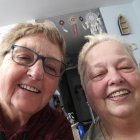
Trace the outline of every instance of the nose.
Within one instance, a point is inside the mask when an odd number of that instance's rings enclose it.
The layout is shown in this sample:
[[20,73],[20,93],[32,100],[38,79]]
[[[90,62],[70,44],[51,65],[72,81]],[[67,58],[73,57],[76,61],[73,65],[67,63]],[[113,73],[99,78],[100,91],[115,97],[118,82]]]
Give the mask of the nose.
[[119,85],[123,83],[124,81],[124,79],[120,72],[116,70],[111,70],[108,75],[109,75],[109,77],[108,84],[111,85]]
[[34,65],[28,68],[27,76],[28,75],[29,76],[34,80],[42,80],[44,77],[44,72],[43,65],[41,60],[38,60]]

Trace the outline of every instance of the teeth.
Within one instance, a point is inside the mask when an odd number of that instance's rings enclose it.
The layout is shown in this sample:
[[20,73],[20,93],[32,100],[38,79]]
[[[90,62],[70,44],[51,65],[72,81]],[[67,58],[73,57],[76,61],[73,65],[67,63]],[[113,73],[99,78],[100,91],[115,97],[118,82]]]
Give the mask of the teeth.
[[123,91],[118,91],[111,94],[109,97],[113,98],[114,97],[120,96],[124,96],[128,94],[129,92],[126,90],[121,90]]
[[25,89],[32,92],[39,93],[39,90],[33,87],[27,86],[29,85],[22,84],[18,85],[23,89]]

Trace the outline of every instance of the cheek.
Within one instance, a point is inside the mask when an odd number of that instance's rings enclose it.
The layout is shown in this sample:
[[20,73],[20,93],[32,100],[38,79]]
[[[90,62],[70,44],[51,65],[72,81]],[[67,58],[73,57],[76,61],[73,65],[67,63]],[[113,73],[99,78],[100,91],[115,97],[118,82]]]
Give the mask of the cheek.
[[15,83],[16,84],[21,78],[22,80],[23,75],[24,77],[25,72],[26,71],[17,67],[12,67],[12,65],[9,69],[8,67],[7,70],[3,69],[2,73],[4,81],[8,82],[6,83],[7,87],[9,84],[14,84]]
[[54,93],[56,90],[58,86],[58,81],[59,83],[58,77],[57,79],[53,78],[55,79],[46,78],[44,81],[44,86],[42,87],[44,87],[42,91],[44,92],[44,96],[47,98],[51,98]]
[[17,87],[17,84],[22,75],[20,70],[19,73],[16,69],[15,71],[15,68],[11,67],[7,69],[0,68],[1,79],[0,80],[0,87],[1,93],[4,93],[0,95],[2,97],[0,97],[1,99],[7,101],[5,102],[10,102],[11,98],[13,95]]
[[3,87],[6,87],[4,88],[10,90],[8,91],[13,91],[17,86],[18,83],[24,74],[25,73],[20,72],[22,71],[18,72],[12,72],[12,70],[8,70],[6,73],[6,75],[4,71],[2,78],[1,76],[1,81],[3,81],[2,83]]
[[[3,78],[3,80],[7,80],[8,83],[6,84],[9,85],[10,80],[11,82],[15,82],[17,78],[18,79],[21,78],[21,77],[25,71],[20,65],[18,65],[14,62],[12,61],[14,60],[10,60],[12,59],[8,57],[10,56],[6,56],[4,60],[3,61],[3,62],[0,67],[1,78],[2,76]],[[1,80],[2,82],[2,79]]]
[[96,101],[104,98],[106,89],[105,90],[106,85],[105,87],[106,84],[100,81],[101,82],[93,82],[91,81],[87,83],[86,88],[86,92],[87,98],[89,102],[96,102]]
[[140,81],[140,74],[138,73],[134,73],[132,74],[127,76],[127,82],[134,88],[140,88],[140,83],[139,85]]

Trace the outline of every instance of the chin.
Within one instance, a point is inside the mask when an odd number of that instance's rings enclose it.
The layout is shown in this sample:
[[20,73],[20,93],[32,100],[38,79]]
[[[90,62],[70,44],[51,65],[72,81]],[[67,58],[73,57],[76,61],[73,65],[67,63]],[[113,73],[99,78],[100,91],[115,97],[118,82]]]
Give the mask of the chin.
[[22,103],[21,102],[19,103],[14,104],[14,108],[19,112],[26,114],[26,113],[29,114],[34,114],[40,110],[39,106],[37,105],[32,105],[34,104],[30,105],[32,104]]
[[114,116],[121,118],[124,118],[125,119],[129,117],[133,114],[134,110],[129,108],[125,108],[127,107],[123,108],[122,107],[120,108],[116,108],[115,110],[115,107],[112,111],[111,109],[111,114]]

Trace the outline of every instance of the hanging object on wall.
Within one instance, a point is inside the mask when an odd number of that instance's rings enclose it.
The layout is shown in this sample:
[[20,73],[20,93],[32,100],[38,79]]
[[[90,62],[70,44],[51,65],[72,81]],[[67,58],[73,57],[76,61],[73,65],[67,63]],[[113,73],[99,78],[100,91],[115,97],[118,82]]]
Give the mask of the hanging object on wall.
[[59,23],[61,25],[62,29],[64,32],[68,32],[68,30],[64,28],[64,24],[65,24],[64,20],[60,20]]
[[119,14],[118,20],[118,24],[121,34],[122,35],[126,35],[130,34],[130,29],[128,24],[127,21],[124,16],[120,15]]
[[81,21],[82,26],[84,30],[88,30],[87,29],[86,25],[84,25],[84,20],[82,16],[79,16],[79,20]]
[[91,34],[94,35],[98,33],[102,33],[103,32],[101,26],[101,20],[98,15],[92,12],[88,12],[90,13],[87,13],[85,17],[86,19],[86,25],[88,25],[90,29]]
[[72,28],[74,36],[77,37],[79,33],[78,32],[77,21],[78,23],[77,18],[76,16],[70,16],[68,20],[70,24],[71,26],[72,24]]

